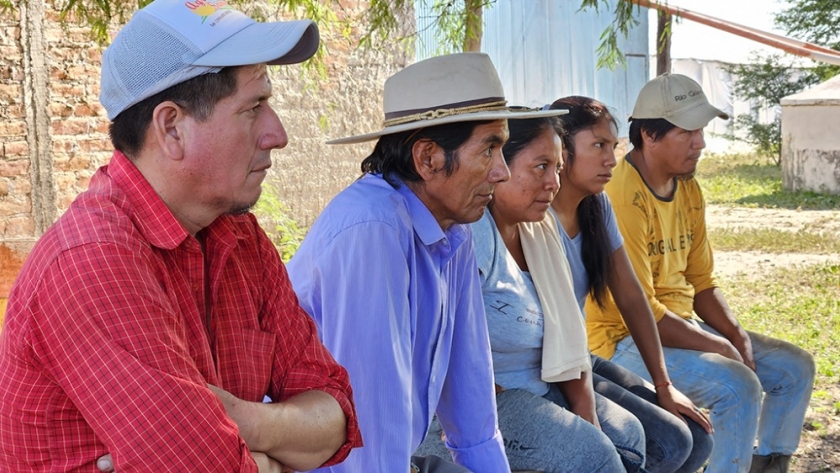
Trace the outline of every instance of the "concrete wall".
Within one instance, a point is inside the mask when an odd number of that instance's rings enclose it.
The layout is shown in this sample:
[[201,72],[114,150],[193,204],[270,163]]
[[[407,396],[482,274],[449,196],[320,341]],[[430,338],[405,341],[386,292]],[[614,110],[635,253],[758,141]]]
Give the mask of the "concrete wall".
[[836,76],[808,90],[781,99],[782,121],[782,168],[784,189],[790,191],[810,191],[840,195],[840,136],[837,132],[837,124],[840,119],[840,76]]
[[[102,47],[90,40],[88,28],[59,26],[57,14],[42,0],[19,2],[20,10],[0,15],[0,181],[0,319],[13,279],[38,237],[65,211],[77,194],[87,188],[91,175],[111,157],[111,147],[107,135],[108,119],[98,102],[100,66]],[[290,135],[290,146],[275,153],[273,167],[266,185],[277,185],[279,198],[289,206],[293,219],[308,227],[329,200],[359,174],[359,164],[369,150],[369,145],[326,147],[324,139],[377,129],[382,121],[381,90],[386,78],[410,62],[414,52],[389,47],[367,52],[357,51],[354,46],[361,31],[354,29],[349,40],[337,33],[331,35],[321,29],[328,50],[326,79],[304,78],[301,66],[275,68],[273,103]],[[366,9],[366,2],[344,1],[339,15],[357,15]],[[413,10],[403,13],[405,29],[413,28]]]
[[835,103],[808,105],[782,105],[782,167],[783,189],[790,191],[811,191],[821,193],[840,195],[840,136],[835,125],[840,122],[840,100]]

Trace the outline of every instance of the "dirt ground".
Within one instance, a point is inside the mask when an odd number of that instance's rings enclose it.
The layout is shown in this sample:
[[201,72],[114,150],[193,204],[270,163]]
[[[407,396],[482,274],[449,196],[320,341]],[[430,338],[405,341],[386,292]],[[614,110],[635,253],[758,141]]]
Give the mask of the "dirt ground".
[[[840,472],[840,411],[840,385],[817,387],[826,393],[813,398],[806,418],[802,439],[793,461],[791,471],[799,473],[828,472]],[[840,211],[803,211],[779,209],[758,209],[709,206],[707,210],[707,225],[711,228],[749,228],[772,227],[793,232],[805,228],[833,232],[840,238]],[[759,275],[777,267],[803,266],[826,262],[840,262],[840,255],[788,254],[768,254],[757,252],[715,251],[715,266],[718,273],[724,277],[739,273]]]

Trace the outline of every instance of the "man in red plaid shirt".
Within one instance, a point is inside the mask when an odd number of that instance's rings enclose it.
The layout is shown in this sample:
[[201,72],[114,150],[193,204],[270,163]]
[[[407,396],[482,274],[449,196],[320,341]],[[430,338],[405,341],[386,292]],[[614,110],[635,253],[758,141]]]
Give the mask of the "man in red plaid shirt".
[[[100,99],[112,122],[110,132],[116,150],[109,164],[96,172],[88,188],[35,246],[12,291],[0,344],[0,471],[186,471],[279,471],[306,470],[339,462],[361,443],[348,377],[319,341],[313,321],[299,306],[277,252],[248,209],[257,201],[272,151],[288,144],[284,128],[268,102],[272,92],[266,64],[293,64],[307,59],[318,49],[318,28],[310,21],[258,23],[220,1],[158,0],[134,15],[103,55]],[[112,463],[97,466],[100,456]]]

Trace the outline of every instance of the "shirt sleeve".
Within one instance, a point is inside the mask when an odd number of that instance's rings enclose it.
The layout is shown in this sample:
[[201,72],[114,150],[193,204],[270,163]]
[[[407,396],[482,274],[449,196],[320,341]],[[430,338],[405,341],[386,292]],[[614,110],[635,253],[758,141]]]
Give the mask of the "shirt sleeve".
[[648,240],[651,233],[649,211],[643,202],[641,198],[637,198],[630,204],[619,205],[614,207],[617,224],[624,239],[624,245],[633,268],[651,307],[654,317],[657,322],[663,318],[668,308],[656,298],[654,283],[654,278],[648,253]]
[[402,472],[408,470],[408,462],[413,452],[411,443],[413,388],[411,347],[412,333],[408,296],[410,279],[406,242],[402,242],[395,228],[380,222],[369,222],[348,228],[333,237],[324,246],[321,239],[307,241],[289,265],[295,288],[302,305],[318,321],[324,343],[348,371],[354,388],[359,425],[367,447],[352,451],[344,462],[331,468],[332,472]]
[[153,271],[137,252],[112,244],[90,244],[66,251],[47,269],[31,305],[32,317],[27,342],[32,362],[39,364],[70,399],[114,458],[116,471],[205,471],[256,472],[257,468],[234,422],[228,418],[221,403],[206,386],[189,353],[188,329],[170,303]]
[[623,245],[624,241],[616,222],[616,217],[610,200],[605,191],[598,195],[600,199],[601,197],[603,217],[610,248],[610,254],[614,253],[619,248]]
[[693,229],[693,237],[687,260],[686,269],[684,273],[687,282],[693,286],[696,294],[710,288],[719,286],[713,275],[714,270],[713,255],[711,245],[707,237],[705,218],[705,202],[696,179],[680,185],[692,186],[688,189],[690,207],[686,214],[691,221],[689,223]]
[[464,283],[458,288],[459,298],[453,334],[453,344],[450,363],[437,411],[438,418],[446,435],[446,443],[456,463],[476,472],[503,473],[510,471],[502,439],[498,426],[490,344],[482,294],[478,279],[469,273],[475,270],[475,255],[472,239],[468,239],[458,251],[463,252],[458,279]]
[[261,330],[276,334],[272,374],[269,395],[272,399],[281,401],[307,391],[316,390],[324,391],[334,397],[342,408],[347,420],[345,444],[323,465],[332,465],[345,459],[352,448],[361,446],[362,442],[354,405],[352,391],[346,370],[336,362],[319,338],[315,323],[299,304],[286,271],[274,246],[258,227],[264,272],[263,282],[266,286],[264,293],[269,295],[261,320]]

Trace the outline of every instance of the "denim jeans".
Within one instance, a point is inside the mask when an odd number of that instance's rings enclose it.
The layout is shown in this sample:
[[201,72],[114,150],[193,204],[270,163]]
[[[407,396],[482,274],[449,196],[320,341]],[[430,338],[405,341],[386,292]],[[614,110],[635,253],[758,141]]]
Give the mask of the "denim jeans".
[[[521,389],[511,389],[503,391],[496,396],[499,421],[499,427],[503,437],[510,465],[513,470],[535,470],[547,473],[597,473],[642,472],[644,441],[644,432],[640,423],[633,415],[596,393],[596,411],[603,430],[598,429],[569,410],[566,402],[556,385],[552,384],[548,393],[543,397]],[[434,455],[450,458],[441,436],[441,426],[435,417],[424,441],[414,455]]]
[[[757,368],[755,373],[745,365],[717,354],[677,348],[663,348],[668,371],[674,385],[700,407],[709,408],[714,429],[714,445],[706,473],[748,472],[752,454],[767,455],[771,453],[791,455],[798,445],[805,413],[810,399],[815,372],[813,359],[810,354],[790,343],[748,331]],[[612,361],[650,381],[650,377],[632,337],[627,337],[618,343]],[[715,330],[703,323],[698,323],[705,331],[720,335]],[[756,434],[758,438],[758,446],[754,449]]]
[[713,448],[712,436],[693,420],[686,418],[681,419],[659,407],[655,393],[644,380],[630,371],[608,360],[592,355],[593,378],[595,391],[619,405],[637,417],[644,429],[646,442],[645,449],[645,469],[651,473],[694,473],[705,463]]

